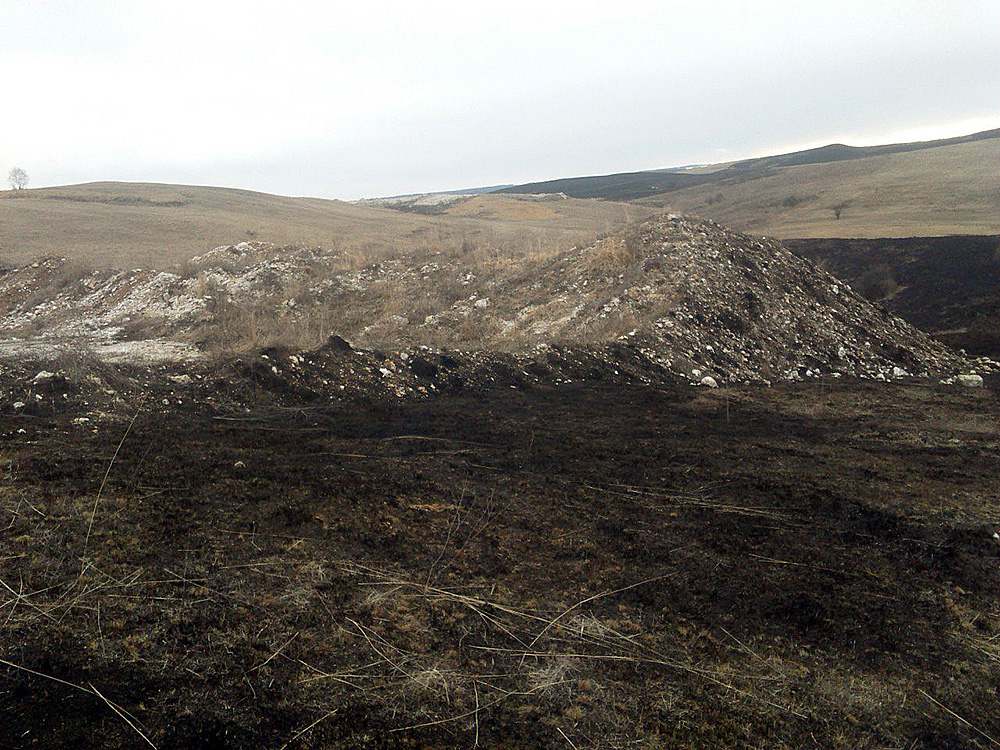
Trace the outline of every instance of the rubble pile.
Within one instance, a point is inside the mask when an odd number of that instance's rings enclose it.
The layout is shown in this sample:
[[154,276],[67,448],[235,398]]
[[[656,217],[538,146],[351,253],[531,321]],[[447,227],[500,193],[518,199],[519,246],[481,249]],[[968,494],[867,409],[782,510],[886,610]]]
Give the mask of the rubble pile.
[[[411,362],[434,361],[441,372],[459,371],[471,382],[509,370],[512,383],[592,377],[649,382],[671,377],[706,386],[844,376],[881,380],[929,377],[961,385],[982,384],[982,375],[1000,371],[1000,364],[987,359],[970,360],[865,299],[842,282],[770,240],[739,234],[710,222],[667,215],[583,247],[519,257],[492,251],[444,254],[439,249],[366,263],[349,257],[341,250],[278,247],[256,242],[220,247],[191,260],[180,273],[144,270],[83,272],[64,259],[49,259],[0,275],[0,355],[38,355],[58,346],[92,351],[104,360],[124,362],[190,362],[209,358],[204,341],[238,309],[250,311],[237,323],[247,329],[269,315],[276,330],[294,331],[311,325],[322,338],[333,333],[351,341],[349,362],[379,376],[361,390],[407,393],[431,392],[440,381],[414,371]],[[341,387],[358,380],[345,370]],[[269,346],[264,340],[243,353]],[[443,357],[457,364],[440,368]]]
[[669,216],[648,223],[621,239],[624,257],[612,272],[595,273],[587,255],[602,251],[599,246],[575,250],[558,259],[531,284],[549,296],[541,322],[536,321],[538,306],[523,307],[512,314],[512,325],[540,332],[555,339],[571,339],[575,332],[599,329],[602,321],[619,320],[635,324],[616,339],[635,344],[653,361],[696,382],[770,382],[828,375],[893,380],[914,376],[950,377],[958,374],[979,377],[975,370],[996,371],[998,364],[984,358],[974,363],[877,305],[873,305],[842,282],[770,240],[739,234],[711,222]]

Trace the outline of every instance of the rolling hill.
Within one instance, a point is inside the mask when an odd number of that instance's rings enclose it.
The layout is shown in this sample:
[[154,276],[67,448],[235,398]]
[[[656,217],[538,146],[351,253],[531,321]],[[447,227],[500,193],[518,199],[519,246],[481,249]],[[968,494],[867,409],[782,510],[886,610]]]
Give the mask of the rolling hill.
[[790,153],[742,160],[733,163],[728,167],[735,171],[744,171],[762,168],[771,168],[826,163],[916,151],[1000,138],[1000,129],[993,129],[968,135],[934,140],[858,147],[838,143]]
[[510,196],[478,196],[463,200],[432,217],[409,214],[382,207],[322,199],[287,197],[236,189],[158,184],[106,182],[0,193],[0,262],[13,266],[51,255],[65,256],[95,267],[172,268],[216,246],[251,239],[282,245],[322,246],[356,254],[360,263],[419,249],[491,246],[504,248],[584,242],[655,211],[654,207],[636,207],[602,201],[570,199],[540,204]]
[[561,192],[571,196],[634,201],[644,205],[703,216],[745,231],[785,238],[818,237],[895,237],[961,234],[992,234],[1000,231],[1000,129],[950,139],[858,148],[837,144],[798,152],[685,171],[651,171],[562,179],[507,188],[506,193]]
[[704,216],[744,231],[783,238],[829,237],[836,238],[859,238],[997,234],[1000,230],[1000,139],[991,139],[918,151],[875,156],[846,161],[786,167],[758,173],[752,172],[652,198],[646,204]]

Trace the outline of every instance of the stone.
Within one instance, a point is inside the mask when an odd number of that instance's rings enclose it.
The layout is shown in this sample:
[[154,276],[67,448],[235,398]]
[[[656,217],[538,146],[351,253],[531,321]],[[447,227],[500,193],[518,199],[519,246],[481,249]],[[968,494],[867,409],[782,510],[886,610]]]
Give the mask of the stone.
[[714,388],[718,387],[717,381],[711,376],[705,376],[700,380],[700,384],[707,387]]
[[967,387],[983,387],[983,378],[977,374],[958,374],[955,379],[958,384]]

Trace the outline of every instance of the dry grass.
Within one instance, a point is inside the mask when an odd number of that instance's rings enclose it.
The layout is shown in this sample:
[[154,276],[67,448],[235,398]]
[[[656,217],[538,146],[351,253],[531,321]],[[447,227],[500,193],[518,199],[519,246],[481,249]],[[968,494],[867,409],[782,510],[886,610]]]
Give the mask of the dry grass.
[[601,240],[588,250],[586,257],[588,268],[594,273],[605,275],[618,274],[633,263],[636,258],[636,248],[624,237],[615,235]]
[[22,191],[14,198],[8,192],[0,195],[0,262],[20,265],[43,255],[65,255],[97,267],[178,269],[191,257],[217,246],[251,239],[286,245],[317,246],[340,249],[350,267],[362,267],[381,258],[409,253],[458,250],[464,245],[571,245],[653,212],[647,208],[625,208],[619,203],[571,199],[540,204],[499,196],[483,196],[451,207],[439,216],[425,216],[372,206],[310,198],[295,198],[224,188],[109,182]]
[[[997,165],[1000,161],[1000,138],[977,142],[857,160],[782,168],[760,178],[704,185],[673,192],[643,201],[647,205],[668,206],[681,213],[699,215],[743,231],[783,238],[824,237],[901,237],[958,234],[992,234],[1000,232],[1000,187],[997,180]],[[841,208],[839,220],[835,208]]]

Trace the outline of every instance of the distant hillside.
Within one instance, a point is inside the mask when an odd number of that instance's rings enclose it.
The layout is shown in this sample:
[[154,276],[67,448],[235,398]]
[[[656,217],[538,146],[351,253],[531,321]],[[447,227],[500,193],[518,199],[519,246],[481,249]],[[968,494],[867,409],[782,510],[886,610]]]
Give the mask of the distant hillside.
[[253,239],[283,245],[296,244],[339,249],[373,261],[383,256],[441,247],[573,244],[590,240],[595,236],[655,210],[600,201],[566,200],[546,204],[544,210],[508,196],[480,196],[461,200],[435,217],[407,214],[382,207],[311,198],[294,198],[236,189],[143,183],[105,182],[13,192],[0,192],[0,262],[13,266],[49,255],[59,255],[99,267],[170,268],[219,245]]
[[742,160],[729,165],[727,169],[733,171],[745,171],[761,169],[825,163],[916,151],[992,139],[1000,138],[1000,128],[968,135],[937,140],[880,145],[864,147],[855,147],[839,143],[785,154]]
[[782,238],[820,238],[941,236],[955,234],[990,235],[1000,233],[1000,139],[994,138],[909,152],[903,152],[818,164],[809,164],[727,175],[731,177],[642,201],[648,205],[706,217],[744,231]]
[[522,194],[563,193],[569,196],[580,198],[597,198],[609,200],[635,200],[713,181],[713,174],[693,174],[656,170],[551,180],[508,187],[497,192]]
[[505,193],[560,192],[577,197],[635,201],[654,207],[694,213],[746,231],[783,237],[864,237],[994,233],[1000,230],[1000,129],[960,137],[923,142],[855,148],[841,144],[686,171],[658,170],[553,180],[506,188]]

